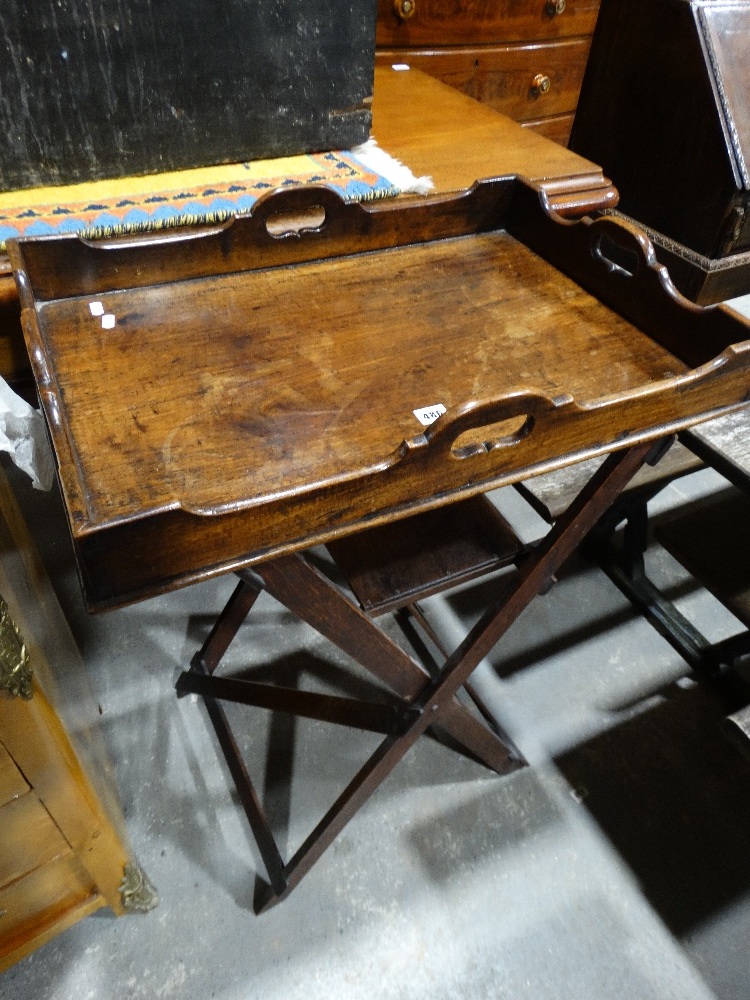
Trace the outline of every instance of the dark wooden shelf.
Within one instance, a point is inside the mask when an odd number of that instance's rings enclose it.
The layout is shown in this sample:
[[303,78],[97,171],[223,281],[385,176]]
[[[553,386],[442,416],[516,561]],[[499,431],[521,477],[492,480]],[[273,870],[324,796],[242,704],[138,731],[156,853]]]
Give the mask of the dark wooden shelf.
[[328,543],[330,553],[364,611],[374,617],[415,602],[513,563],[524,549],[509,524],[486,497],[480,496]]

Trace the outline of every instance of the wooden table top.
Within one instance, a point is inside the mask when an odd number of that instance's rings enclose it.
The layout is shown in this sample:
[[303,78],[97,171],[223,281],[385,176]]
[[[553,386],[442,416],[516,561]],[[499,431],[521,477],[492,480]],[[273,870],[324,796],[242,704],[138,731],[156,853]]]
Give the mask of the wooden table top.
[[506,175],[518,175],[543,184],[552,191],[597,189],[603,202],[612,196],[606,194],[601,168],[568,149],[544,137],[418,70],[399,71],[386,67],[376,67],[375,74],[372,133],[382,147],[407,165],[417,176],[430,175],[439,192],[469,188],[475,180]]
[[[431,175],[437,191],[444,192],[468,188],[475,180],[511,174],[541,182],[562,203],[569,199],[572,192],[585,192],[584,200],[594,208],[616,203],[616,192],[603,178],[601,169],[575,153],[537,134],[474,100],[417,70],[397,71],[384,67],[375,69],[373,109],[373,134],[382,148],[403,162],[418,176]],[[0,303],[15,300],[16,294],[7,254],[0,254]]]

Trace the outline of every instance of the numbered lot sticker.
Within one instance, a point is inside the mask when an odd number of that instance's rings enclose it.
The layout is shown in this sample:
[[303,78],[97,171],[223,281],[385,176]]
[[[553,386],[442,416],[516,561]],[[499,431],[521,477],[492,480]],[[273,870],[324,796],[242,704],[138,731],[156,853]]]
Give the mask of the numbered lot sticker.
[[446,412],[446,408],[443,404],[439,403],[433,405],[413,410],[415,416],[423,426],[427,426],[435,422],[439,416]]

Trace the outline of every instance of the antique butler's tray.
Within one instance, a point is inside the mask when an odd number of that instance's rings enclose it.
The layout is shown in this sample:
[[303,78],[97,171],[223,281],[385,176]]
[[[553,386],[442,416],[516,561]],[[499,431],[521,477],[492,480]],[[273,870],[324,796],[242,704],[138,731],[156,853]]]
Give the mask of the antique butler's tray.
[[[259,202],[252,214],[207,231],[93,244],[75,237],[20,241],[9,248],[24,308],[24,328],[54,446],[87,602],[91,608],[113,606],[471,494],[585,457],[663,435],[742,403],[750,391],[750,326],[728,308],[698,309],[676,295],[644,236],[610,219],[565,223],[548,212],[543,192],[513,177],[480,183],[463,195],[406,203],[344,205],[333,192],[317,188],[276,193]],[[444,408],[445,412],[427,429],[417,414]]]

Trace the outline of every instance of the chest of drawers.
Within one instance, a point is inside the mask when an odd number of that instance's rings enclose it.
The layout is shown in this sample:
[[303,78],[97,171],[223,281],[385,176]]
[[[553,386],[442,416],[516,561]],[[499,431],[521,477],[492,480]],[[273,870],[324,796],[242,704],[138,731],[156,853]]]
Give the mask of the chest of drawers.
[[459,89],[470,96],[564,144],[568,141],[600,0],[416,0],[379,0],[378,10],[376,63],[387,64],[402,62],[426,72]]
[[6,475],[0,467],[0,973],[80,919],[108,904],[116,914],[151,908],[158,900],[133,858],[99,724],[99,716],[86,669]]

